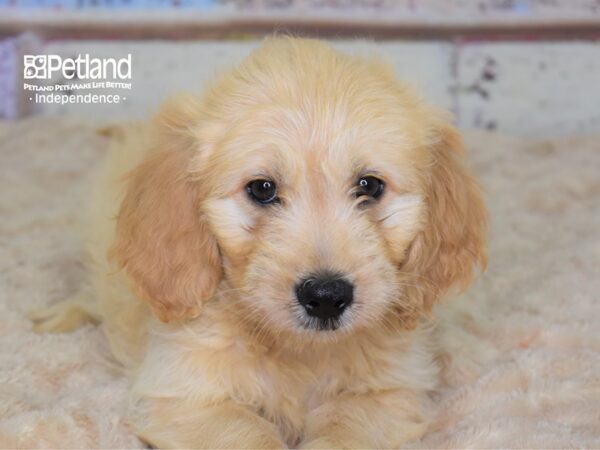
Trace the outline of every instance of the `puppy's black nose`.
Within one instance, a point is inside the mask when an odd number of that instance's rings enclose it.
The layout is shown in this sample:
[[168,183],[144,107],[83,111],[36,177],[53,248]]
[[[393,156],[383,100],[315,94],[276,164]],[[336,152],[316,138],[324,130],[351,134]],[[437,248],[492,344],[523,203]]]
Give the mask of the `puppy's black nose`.
[[319,276],[309,277],[301,281],[296,288],[296,294],[298,301],[306,310],[309,316],[315,317],[322,319],[336,318],[352,303],[354,288],[352,284],[343,278],[337,275],[321,275]]

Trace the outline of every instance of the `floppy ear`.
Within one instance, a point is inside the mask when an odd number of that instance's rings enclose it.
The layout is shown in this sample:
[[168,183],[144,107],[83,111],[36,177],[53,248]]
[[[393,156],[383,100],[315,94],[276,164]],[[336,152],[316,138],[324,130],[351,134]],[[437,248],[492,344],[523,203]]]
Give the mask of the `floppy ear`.
[[115,243],[110,254],[127,273],[132,281],[138,295],[149,303],[155,315],[163,322],[194,317],[199,314],[202,303],[212,295],[221,277],[221,262],[216,242],[200,215],[197,187],[188,174],[187,167],[190,157],[190,145],[186,145],[185,139],[164,139],[127,178],[128,187],[117,218]]
[[413,242],[403,268],[415,275],[415,284],[418,288],[424,310],[429,312],[434,302],[450,289],[455,286],[463,290],[469,285],[477,266],[485,268],[487,261],[486,247],[487,215],[479,186],[464,164],[463,159],[464,154],[462,140],[458,132],[450,125],[442,125],[439,140],[432,150],[433,163],[426,191],[427,219],[425,227]]

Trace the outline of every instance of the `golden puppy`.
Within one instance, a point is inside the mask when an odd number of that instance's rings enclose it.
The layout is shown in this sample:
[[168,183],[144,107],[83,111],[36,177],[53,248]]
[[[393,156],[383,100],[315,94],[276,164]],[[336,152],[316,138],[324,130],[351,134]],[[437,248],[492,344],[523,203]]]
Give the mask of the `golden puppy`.
[[[166,105],[151,125],[115,131],[115,145],[94,198],[87,242],[97,306],[115,355],[132,376],[132,421],[139,436],[155,446],[190,448],[390,448],[419,438],[428,427],[425,393],[434,387],[438,376],[428,317],[434,303],[453,286],[466,287],[477,265],[485,265],[485,212],[478,186],[463,164],[460,138],[444,117],[397,80],[389,67],[380,61],[343,55],[318,41],[288,38],[269,39],[234,70],[219,79],[203,98],[184,97]],[[125,184],[118,179],[129,170]]]

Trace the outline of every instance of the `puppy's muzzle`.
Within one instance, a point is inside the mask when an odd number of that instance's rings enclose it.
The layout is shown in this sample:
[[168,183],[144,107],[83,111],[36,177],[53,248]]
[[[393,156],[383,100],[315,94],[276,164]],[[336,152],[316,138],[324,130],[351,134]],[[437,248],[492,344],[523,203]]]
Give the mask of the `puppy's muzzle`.
[[338,275],[328,275],[312,276],[300,281],[297,286],[296,291],[297,300],[305,309],[309,316],[324,320],[327,319],[334,319],[340,316],[343,312],[353,301],[354,286],[349,282]]

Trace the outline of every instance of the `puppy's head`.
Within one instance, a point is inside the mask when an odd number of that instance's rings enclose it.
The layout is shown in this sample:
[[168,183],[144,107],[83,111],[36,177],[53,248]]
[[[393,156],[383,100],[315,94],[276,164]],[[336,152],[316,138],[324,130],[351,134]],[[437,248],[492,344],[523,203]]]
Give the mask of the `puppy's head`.
[[485,264],[485,212],[478,186],[463,165],[461,139],[441,114],[430,108],[396,80],[390,68],[378,61],[345,56],[316,41],[273,38],[232,72],[224,77],[201,99],[188,98],[168,104],[159,116],[156,148],[133,174],[118,219],[118,233],[114,253],[159,318],[165,321],[198,315],[201,304],[220,293],[235,292],[222,298],[250,323],[275,331],[317,336],[389,325],[410,327],[452,286],[466,287],[477,264]]

